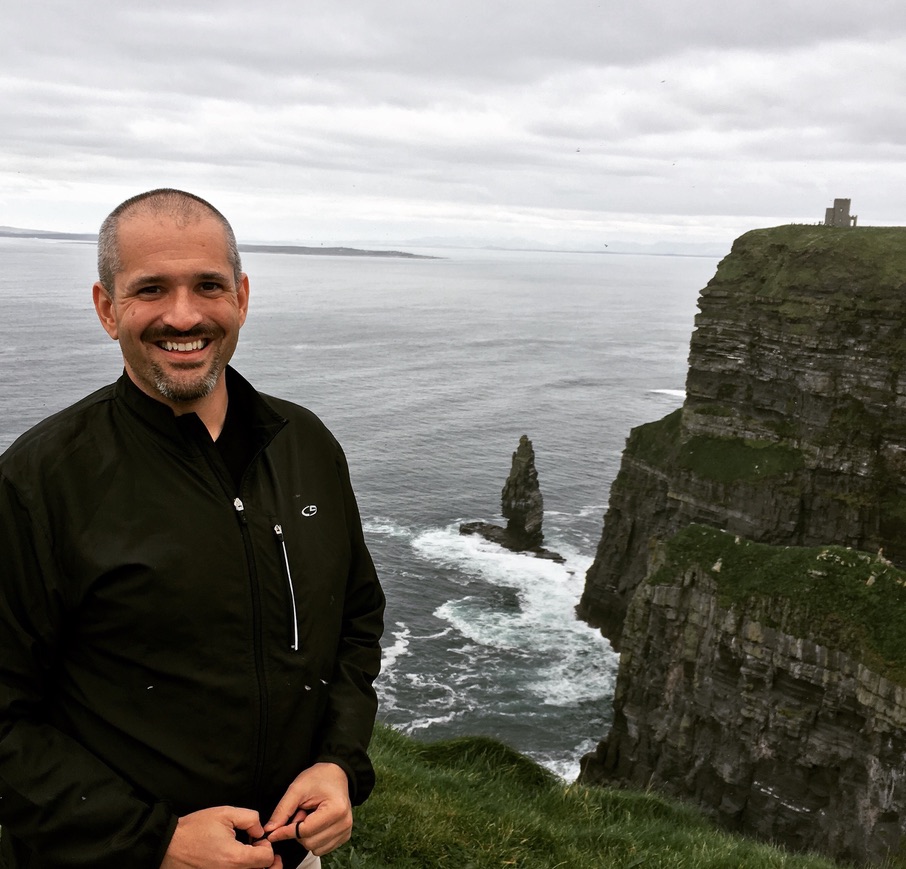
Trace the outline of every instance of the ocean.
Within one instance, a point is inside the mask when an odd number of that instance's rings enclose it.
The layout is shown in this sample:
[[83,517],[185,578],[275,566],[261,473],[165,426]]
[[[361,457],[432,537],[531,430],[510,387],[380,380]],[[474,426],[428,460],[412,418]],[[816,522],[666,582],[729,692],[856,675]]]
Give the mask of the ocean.
[[[494,736],[570,781],[577,775],[580,757],[608,732],[618,657],[600,634],[573,616],[598,541],[611,483],[630,427],[660,418],[681,404],[697,295],[714,273],[718,258],[409,248],[437,259],[352,258],[249,253],[242,258],[251,282],[250,310],[233,364],[260,389],[303,403],[321,416],[346,449],[367,539],[388,597],[379,719],[421,740],[468,735]],[[91,303],[95,248],[88,243],[0,238],[2,317],[0,321],[0,451],[37,421],[117,377],[122,368],[117,346],[102,332]],[[532,439],[545,506],[545,546],[564,555],[564,565],[513,553],[457,531],[461,521],[501,521],[500,493],[521,434]]]

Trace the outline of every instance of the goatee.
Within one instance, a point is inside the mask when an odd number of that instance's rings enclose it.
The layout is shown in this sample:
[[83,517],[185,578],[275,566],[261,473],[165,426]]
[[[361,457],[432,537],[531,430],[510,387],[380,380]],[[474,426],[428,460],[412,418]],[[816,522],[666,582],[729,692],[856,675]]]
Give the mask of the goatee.
[[208,396],[212,393],[217,384],[220,374],[220,367],[215,367],[210,369],[198,379],[185,381],[177,381],[169,377],[159,368],[155,365],[154,372],[156,389],[162,397],[173,402],[193,402]]

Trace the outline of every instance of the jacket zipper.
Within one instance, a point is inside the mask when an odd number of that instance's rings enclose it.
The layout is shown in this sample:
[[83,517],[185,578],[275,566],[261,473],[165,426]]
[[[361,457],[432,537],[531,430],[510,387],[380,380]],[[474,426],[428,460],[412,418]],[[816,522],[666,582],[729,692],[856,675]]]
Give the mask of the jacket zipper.
[[290,646],[292,651],[299,651],[299,636],[298,613],[291,572],[285,540],[281,524],[275,524],[273,529],[281,549],[285,579],[288,587],[292,614],[292,638]]
[[253,793],[256,800],[260,799],[265,757],[265,737],[268,727],[268,702],[262,644],[260,590],[244,505],[239,497],[235,497],[233,504],[239,523],[247,560],[253,592],[252,605],[254,644],[254,658],[259,692],[259,728],[253,788]]

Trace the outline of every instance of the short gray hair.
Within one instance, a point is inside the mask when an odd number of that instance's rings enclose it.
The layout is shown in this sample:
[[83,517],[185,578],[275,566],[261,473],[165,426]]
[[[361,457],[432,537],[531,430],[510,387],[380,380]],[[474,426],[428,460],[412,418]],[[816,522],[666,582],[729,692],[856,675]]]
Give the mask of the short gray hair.
[[235,284],[239,284],[242,272],[241,260],[234,232],[230,224],[221,212],[205,200],[191,193],[171,188],[159,188],[133,196],[116,207],[102,223],[98,236],[97,251],[99,280],[109,297],[113,299],[115,276],[123,268],[120,260],[117,234],[120,220],[131,213],[145,211],[171,215],[186,222],[195,220],[206,212],[221,223],[226,237],[228,257],[233,273]]

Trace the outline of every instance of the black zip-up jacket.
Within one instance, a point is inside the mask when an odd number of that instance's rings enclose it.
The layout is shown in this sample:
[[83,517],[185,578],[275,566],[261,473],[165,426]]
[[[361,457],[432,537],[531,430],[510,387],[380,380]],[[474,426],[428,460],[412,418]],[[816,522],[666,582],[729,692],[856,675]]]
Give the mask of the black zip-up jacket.
[[[121,379],[33,428],[0,458],[0,868],[158,869],[179,816],[208,806],[233,805],[256,809],[265,822],[295,775],[317,761],[335,762],[347,771],[353,803],[361,803],[373,788],[374,774],[366,753],[377,706],[372,682],[378,673],[384,599],[365,542],[342,450],[320,421],[304,408],[256,393],[235,371],[227,370],[231,406],[238,399],[249,422],[251,460],[241,477],[238,499],[228,468],[196,415],[177,416]],[[305,852],[290,842],[285,865]]]

